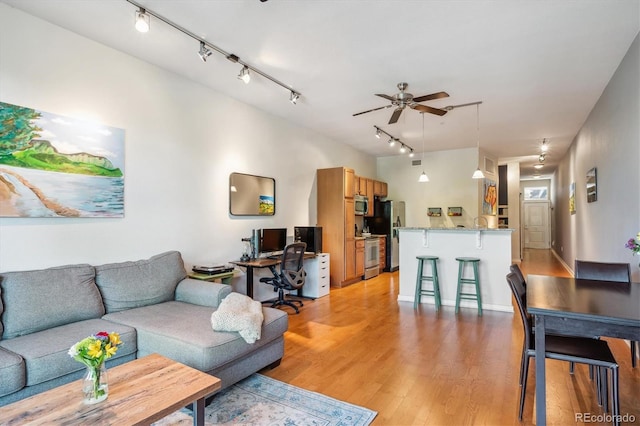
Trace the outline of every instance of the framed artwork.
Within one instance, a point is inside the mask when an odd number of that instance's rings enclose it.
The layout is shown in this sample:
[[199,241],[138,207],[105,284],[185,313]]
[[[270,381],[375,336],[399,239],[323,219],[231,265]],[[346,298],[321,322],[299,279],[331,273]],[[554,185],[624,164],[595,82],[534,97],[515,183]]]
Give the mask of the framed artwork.
[[430,217],[441,217],[442,215],[442,209],[439,207],[434,207],[436,208],[430,207],[429,206],[427,215]]
[[572,182],[569,187],[569,211],[571,215],[575,214],[576,213],[575,192],[575,182]]
[[462,216],[462,207],[448,207],[447,215],[450,216]]
[[597,169],[594,167],[587,172],[586,180],[586,184],[587,202],[590,203],[597,201]]
[[483,192],[482,215],[497,215],[497,186],[495,181],[490,179],[483,179]]
[[125,130],[88,122],[26,107],[0,102],[0,217],[124,217],[124,144]]

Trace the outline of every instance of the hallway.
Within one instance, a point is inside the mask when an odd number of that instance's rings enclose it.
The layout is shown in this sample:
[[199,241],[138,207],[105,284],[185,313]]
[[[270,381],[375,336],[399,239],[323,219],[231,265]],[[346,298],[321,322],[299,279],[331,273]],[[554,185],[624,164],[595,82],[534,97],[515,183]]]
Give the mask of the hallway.
[[[280,366],[262,373],[285,382],[378,411],[374,425],[517,425],[519,364],[523,338],[521,320],[512,313],[487,311],[479,318],[475,309],[462,309],[457,316],[449,305],[436,312],[433,304],[423,304],[415,311],[411,303],[397,301],[399,272],[382,274],[377,277],[340,289],[332,288],[330,296],[311,301],[305,301],[299,315],[289,315],[289,330],[285,335],[285,355]],[[574,424],[576,413],[601,413],[586,366],[577,366],[575,375],[568,374],[568,364],[557,361],[547,361],[548,385],[547,390],[548,424]],[[620,365],[621,414],[630,413],[640,420],[640,368],[631,369],[628,346],[619,339],[607,339]],[[526,250],[521,267],[524,273],[571,276],[550,250]],[[530,370],[523,425],[532,425],[535,382],[533,365]]]

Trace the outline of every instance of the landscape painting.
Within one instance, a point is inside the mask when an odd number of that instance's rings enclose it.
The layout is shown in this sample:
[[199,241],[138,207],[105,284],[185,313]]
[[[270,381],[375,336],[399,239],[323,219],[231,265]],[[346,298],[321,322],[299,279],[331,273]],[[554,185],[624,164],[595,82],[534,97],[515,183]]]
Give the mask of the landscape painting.
[[0,102],[0,217],[124,217],[124,130],[58,115],[21,106]]

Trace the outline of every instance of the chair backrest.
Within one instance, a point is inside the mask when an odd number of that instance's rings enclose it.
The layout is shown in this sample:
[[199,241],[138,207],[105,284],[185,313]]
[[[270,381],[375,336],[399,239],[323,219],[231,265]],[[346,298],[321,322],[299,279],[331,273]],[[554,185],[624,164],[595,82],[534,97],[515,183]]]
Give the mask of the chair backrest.
[[533,328],[532,320],[527,311],[526,298],[526,288],[523,280],[520,279],[517,274],[512,272],[512,273],[507,274],[506,279],[515,299],[523,323],[525,342],[525,348],[529,349],[533,348],[532,332]]
[[580,279],[588,279],[614,282],[627,283],[631,282],[630,264],[626,263],[611,263],[584,261],[575,259],[575,278]]
[[306,249],[306,243],[302,242],[290,243],[285,247],[280,267],[280,274],[281,278],[286,284],[295,289],[298,289],[304,285],[306,274],[303,268],[304,253]]
[[523,274],[521,270],[517,264],[512,264],[510,267],[510,271],[518,276],[519,280],[521,280],[525,287],[526,289],[526,281]]

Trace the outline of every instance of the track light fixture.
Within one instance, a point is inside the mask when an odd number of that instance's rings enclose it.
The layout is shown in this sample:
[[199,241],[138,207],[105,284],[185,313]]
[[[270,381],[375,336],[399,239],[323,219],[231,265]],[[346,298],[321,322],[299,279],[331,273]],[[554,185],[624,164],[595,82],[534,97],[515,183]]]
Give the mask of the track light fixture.
[[159,14],[144,7],[134,0],[125,0],[139,9],[135,13],[135,28],[141,32],[148,32],[150,27],[150,17],[152,16],[193,39],[200,42],[200,50],[199,55],[204,62],[214,51],[221,54],[231,61],[243,65],[243,71],[240,72],[242,76],[246,75],[248,77],[241,79],[247,83],[250,78],[249,71],[258,75],[287,90],[290,94],[289,100],[292,104],[296,104],[297,100],[300,98],[301,94],[275,78],[244,62],[237,55],[229,53],[218,47],[208,42],[201,37],[182,27]]
[[135,26],[136,30],[142,33],[148,32],[150,28],[150,18],[145,9],[139,6],[139,10],[135,14]]
[[245,84],[248,84],[250,82],[251,78],[250,72],[248,66],[245,65],[241,70],[238,76],[238,79],[242,80]]
[[542,163],[545,161],[545,154],[540,154],[539,157],[539,162]]
[[542,153],[546,153],[548,150],[548,142],[546,138],[544,138],[541,144],[541,146],[540,148]]
[[413,148],[404,142],[397,138],[375,125],[374,126],[375,130],[376,128],[375,137],[380,139],[383,134],[389,138],[387,143],[390,148],[396,145],[397,141],[400,145],[400,152],[405,153],[409,150],[409,156],[412,157],[414,156],[414,152]]
[[198,53],[198,54],[200,58],[203,62],[206,62],[207,58],[212,55],[212,51],[206,47],[204,42],[202,40],[200,43],[200,49]]

